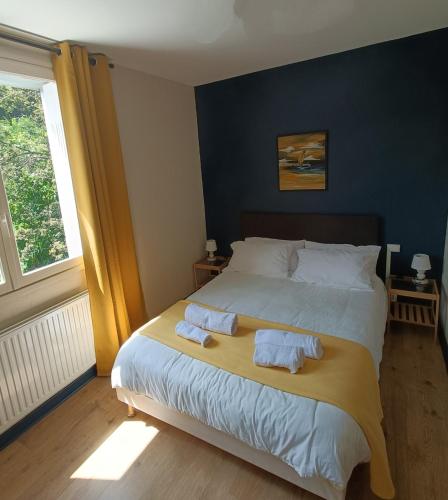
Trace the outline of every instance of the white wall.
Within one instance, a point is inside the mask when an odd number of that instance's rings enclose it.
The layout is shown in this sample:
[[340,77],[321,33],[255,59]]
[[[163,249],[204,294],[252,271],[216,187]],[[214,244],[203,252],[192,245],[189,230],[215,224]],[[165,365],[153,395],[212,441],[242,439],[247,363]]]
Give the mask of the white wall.
[[441,303],[441,318],[443,329],[448,343],[448,220],[447,222],[447,229],[445,242],[444,261],[442,278]]
[[204,255],[205,233],[205,221],[194,93],[194,88],[117,66],[111,71],[126,173],[139,267],[148,314],[154,316],[177,300],[193,292],[192,264]]

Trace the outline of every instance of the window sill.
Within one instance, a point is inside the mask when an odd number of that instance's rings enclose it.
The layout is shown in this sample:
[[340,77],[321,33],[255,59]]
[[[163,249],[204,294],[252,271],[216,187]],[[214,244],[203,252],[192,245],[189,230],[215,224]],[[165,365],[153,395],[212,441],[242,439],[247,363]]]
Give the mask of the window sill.
[[15,278],[15,291],[27,286],[37,283],[56,275],[60,274],[70,269],[82,266],[82,269],[84,269],[83,261],[82,257],[75,257],[77,258],[68,259],[62,262],[56,263],[21,276]]
[[82,263],[51,276],[40,280],[16,290],[11,291],[0,296],[0,331],[43,311],[43,310],[86,290],[86,286],[83,263]]
[[14,286],[10,289],[0,294],[0,297],[6,295],[11,294],[28,287],[44,281],[51,277],[59,275],[71,269],[76,268],[84,270],[84,265],[82,256],[74,258],[65,261],[51,265],[29,273],[28,274],[14,277],[12,281]]

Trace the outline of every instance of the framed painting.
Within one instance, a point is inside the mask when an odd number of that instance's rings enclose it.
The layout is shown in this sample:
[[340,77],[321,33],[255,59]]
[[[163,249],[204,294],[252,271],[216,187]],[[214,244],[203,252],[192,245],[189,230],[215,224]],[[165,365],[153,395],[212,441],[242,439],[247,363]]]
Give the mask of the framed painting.
[[327,131],[318,131],[277,136],[277,145],[279,187],[280,191],[309,190],[327,190],[328,162],[328,135]]

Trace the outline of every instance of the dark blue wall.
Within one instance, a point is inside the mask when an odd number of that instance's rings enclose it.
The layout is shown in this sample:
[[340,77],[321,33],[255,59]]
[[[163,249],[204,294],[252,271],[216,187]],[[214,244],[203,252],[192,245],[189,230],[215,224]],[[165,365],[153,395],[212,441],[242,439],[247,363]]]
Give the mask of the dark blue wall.
[[[393,272],[408,273],[412,254],[418,252],[429,253],[433,264],[433,276],[440,276],[448,205],[448,68],[446,61],[448,49],[448,29],[423,34],[196,87],[196,99],[208,237],[216,238],[221,252],[228,253],[228,243],[239,238],[239,213],[246,210],[286,212],[377,214],[383,218],[384,242],[401,243],[403,252],[393,260]],[[329,153],[328,192],[282,192],[278,191],[276,144],[276,135],[317,130],[329,130]]]

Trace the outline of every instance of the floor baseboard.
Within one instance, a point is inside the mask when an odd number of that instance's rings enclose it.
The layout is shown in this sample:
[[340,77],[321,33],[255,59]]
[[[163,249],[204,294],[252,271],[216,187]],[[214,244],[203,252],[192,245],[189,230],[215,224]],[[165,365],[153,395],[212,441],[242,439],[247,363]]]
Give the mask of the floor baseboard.
[[62,389],[22,419],[0,435],[0,451],[18,438],[24,432],[34,425],[55,408],[76,392],[92,379],[96,377],[96,365],[94,365],[68,385]]

